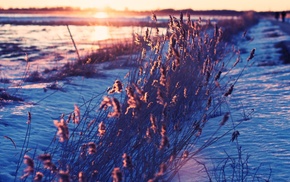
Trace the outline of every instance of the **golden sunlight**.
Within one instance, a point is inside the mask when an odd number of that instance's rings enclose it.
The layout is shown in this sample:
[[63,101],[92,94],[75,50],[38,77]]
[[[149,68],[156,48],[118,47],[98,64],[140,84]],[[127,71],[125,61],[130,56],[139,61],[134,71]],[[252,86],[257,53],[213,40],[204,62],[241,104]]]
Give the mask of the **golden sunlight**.
[[94,14],[93,17],[96,18],[108,18],[109,17],[108,13],[104,12],[98,12]]
[[91,36],[90,40],[93,41],[97,41],[104,40],[112,38],[111,37],[109,29],[109,27],[105,26],[95,26],[91,34]]

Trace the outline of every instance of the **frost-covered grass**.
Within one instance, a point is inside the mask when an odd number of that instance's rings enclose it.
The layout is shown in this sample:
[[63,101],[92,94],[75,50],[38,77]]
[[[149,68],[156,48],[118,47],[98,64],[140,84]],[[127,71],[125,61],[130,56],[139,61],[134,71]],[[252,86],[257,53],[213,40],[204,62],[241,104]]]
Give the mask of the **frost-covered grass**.
[[[58,120],[54,120],[56,131],[52,131],[52,140],[44,153],[37,153],[33,150],[27,150],[30,127],[30,123],[33,118],[33,113],[29,113],[27,133],[17,166],[15,179],[42,181],[51,181],[55,180],[64,181],[156,181],[161,180],[170,181],[184,164],[190,159],[194,159],[196,155],[205,148],[217,142],[216,133],[231,120],[230,113],[227,107],[227,97],[231,95],[239,78],[229,80],[227,76],[229,71],[234,70],[236,65],[240,62],[239,52],[229,48],[223,40],[227,29],[209,24],[204,27],[200,21],[192,21],[188,14],[184,21],[182,13],[179,18],[170,17],[167,35],[158,34],[158,27],[146,31],[144,35],[135,35],[135,43],[143,48],[137,56],[129,57],[129,62],[136,63],[141,66],[130,71],[124,80],[116,80],[101,100],[94,98],[88,99],[81,105],[75,105],[71,113],[63,114]],[[193,147],[199,142],[199,137],[203,134],[203,130],[211,118],[220,116],[221,120],[215,124],[214,130],[203,145],[198,148]],[[236,168],[237,173],[226,174],[218,180],[231,178],[235,181],[246,180],[248,176],[256,178],[249,173],[238,175],[240,171],[247,168]],[[237,142],[238,132],[232,126],[226,133],[232,132],[232,142]],[[254,49],[245,61],[249,63],[254,56]],[[233,66],[227,62],[228,59],[237,59]],[[248,64],[240,71],[240,75],[248,65]],[[153,15],[152,19],[156,22],[157,18]],[[216,171],[224,171],[222,167]],[[209,175],[209,179],[214,178]],[[227,155],[225,158],[230,159]]]
[[[24,81],[29,82],[50,82],[54,81],[67,79],[69,77],[78,76],[82,76],[86,78],[90,78],[104,76],[101,72],[97,69],[95,64],[99,63],[108,62],[112,62],[110,65],[114,64],[113,62],[119,62],[115,64],[122,64],[118,58],[125,55],[136,53],[138,47],[134,46],[132,42],[123,41],[125,42],[120,42],[114,43],[108,47],[100,48],[87,55],[83,57],[78,60],[67,62],[67,63],[57,67],[58,66],[48,69],[48,68],[41,72],[37,70],[35,71],[29,72],[27,76]],[[121,65],[125,66],[125,64],[129,66],[133,64],[126,62]]]

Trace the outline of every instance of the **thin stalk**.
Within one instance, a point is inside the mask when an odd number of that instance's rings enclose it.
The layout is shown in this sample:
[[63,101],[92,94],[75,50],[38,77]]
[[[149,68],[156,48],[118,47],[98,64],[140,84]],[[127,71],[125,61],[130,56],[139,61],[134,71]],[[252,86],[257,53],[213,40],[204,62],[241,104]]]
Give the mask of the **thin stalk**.
[[69,25],[67,25],[68,33],[69,31],[70,37],[71,39],[73,44],[76,51],[77,57],[78,55],[78,60],[81,61],[79,52],[77,48],[76,44],[74,40],[70,30]]

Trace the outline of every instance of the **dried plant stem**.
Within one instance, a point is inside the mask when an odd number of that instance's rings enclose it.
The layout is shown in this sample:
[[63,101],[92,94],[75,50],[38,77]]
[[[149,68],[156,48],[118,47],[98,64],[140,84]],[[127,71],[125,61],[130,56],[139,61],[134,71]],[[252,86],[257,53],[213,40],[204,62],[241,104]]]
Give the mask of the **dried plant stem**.
[[[99,95],[88,100],[74,108],[71,113],[65,114],[61,117],[61,123],[55,122],[58,129],[58,135],[62,136],[62,140],[53,140],[46,151],[58,161],[56,175],[48,174],[45,180],[56,180],[65,175],[68,177],[83,174],[91,181],[110,181],[113,177],[114,181],[124,180],[128,181],[169,180],[173,178],[189,159],[194,159],[197,154],[234,130],[237,124],[219,134],[220,130],[224,125],[228,126],[228,119],[233,120],[230,113],[226,113],[221,121],[216,123],[206,138],[206,142],[195,148],[204,128],[212,117],[217,115],[219,109],[221,116],[228,97],[232,94],[233,88],[228,88],[230,81],[226,80],[227,70],[232,70],[225,67],[225,54],[227,54],[225,43],[221,41],[223,30],[219,29],[212,33],[213,27],[209,25],[203,26],[201,20],[184,22],[182,12],[180,18],[170,17],[170,24],[165,35],[151,35],[152,30],[147,29],[144,36],[136,35],[136,42],[141,50],[136,57],[131,56],[129,60],[141,63],[139,68],[131,70],[125,80],[117,79],[112,88],[107,90],[102,99]],[[79,59],[79,53],[68,25],[67,27]],[[76,122],[69,122],[72,115],[78,116]],[[248,65],[246,65],[232,85],[234,85]],[[63,137],[64,126],[67,134]],[[157,22],[157,18],[153,16],[153,20]],[[254,57],[254,51],[250,57]],[[240,176],[245,176],[241,172]]]
[[68,24],[67,27],[67,28],[71,39],[73,44],[76,51],[76,53],[78,57],[78,61],[81,61],[80,55],[75,42],[72,35]]
[[31,126],[31,122],[29,123],[27,123],[27,127],[25,136],[24,141],[21,148],[21,153],[20,151],[19,157],[16,168],[14,182],[18,181],[18,175],[17,175],[21,165],[22,164],[24,159],[23,156],[27,153],[27,149],[29,144],[30,136]]

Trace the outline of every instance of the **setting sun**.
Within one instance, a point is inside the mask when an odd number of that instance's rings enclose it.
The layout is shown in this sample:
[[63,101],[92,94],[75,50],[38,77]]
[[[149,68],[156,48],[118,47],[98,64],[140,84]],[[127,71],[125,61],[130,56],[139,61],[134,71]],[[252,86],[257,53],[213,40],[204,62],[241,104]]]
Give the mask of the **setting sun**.
[[93,17],[96,18],[107,18],[110,16],[105,12],[98,12],[94,14]]

